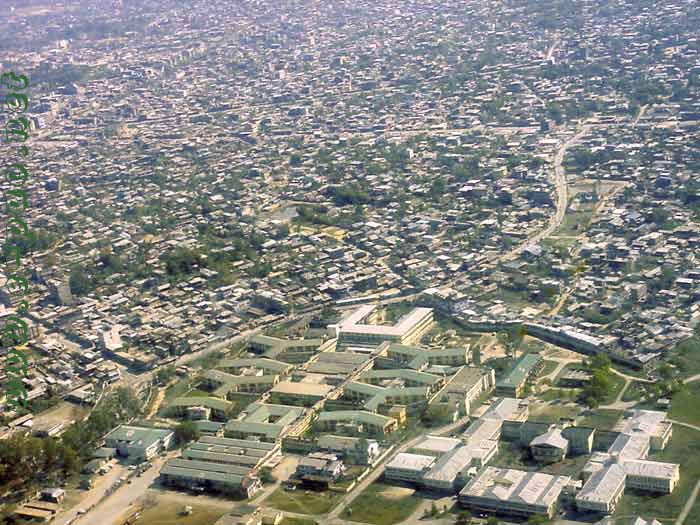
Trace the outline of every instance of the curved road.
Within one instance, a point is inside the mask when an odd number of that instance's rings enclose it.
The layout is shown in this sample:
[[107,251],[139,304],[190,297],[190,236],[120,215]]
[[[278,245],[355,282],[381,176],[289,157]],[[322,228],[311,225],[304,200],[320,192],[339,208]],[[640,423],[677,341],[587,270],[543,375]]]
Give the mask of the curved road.
[[555,214],[551,217],[548,226],[532,236],[501,258],[502,262],[512,260],[518,256],[529,245],[536,244],[552,234],[559,228],[562,223],[566,213],[568,202],[568,186],[565,171],[563,167],[563,163],[566,153],[569,148],[589,131],[591,125],[584,125],[579,131],[560,146],[554,157],[554,180],[556,187],[557,198]]

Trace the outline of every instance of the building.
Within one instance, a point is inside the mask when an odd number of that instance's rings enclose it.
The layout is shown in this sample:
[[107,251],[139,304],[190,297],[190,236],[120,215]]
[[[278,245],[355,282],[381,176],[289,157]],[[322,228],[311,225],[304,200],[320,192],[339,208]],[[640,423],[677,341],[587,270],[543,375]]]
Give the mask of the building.
[[563,437],[561,429],[556,428],[534,438],[530,443],[530,449],[533,457],[536,461],[544,463],[555,463],[564,459],[569,449],[569,443],[567,439]]
[[[234,403],[214,397],[182,397],[173,399],[169,404],[167,410],[170,417],[199,417],[203,409],[208,409],[211,416],[215,419],[220,421],[224,421],[228,420],[228,416],[235,407]],[[190,410],[195,407],[197,410]]]
[[564,487],[570,483],[571,478],[567,476],[557,476],[536,472],[530,472],[489,466],[485,468],[469,481],[459,494],[459,502],[463,506],[474,510],[528,517],[534,515],[540,515],[551,519],[555,514],[557,502]]
[[270,401],[274,403],[288,405],[299,405],[309,407],[326,398],[329,393],[334,390],[333,386],[325,384],[285,381],[274,386],[270,392]]
[[437,436],[427,435],[411,449],[415,454],[428,455],[439,457],[462,445],[462,441],[460,439]]
[[339,459],[337,455],[318,452],[312,452],[300,460],[297,466],[296,473],[299,478],[305,481],[328,484],[330,482],[336,481],[343,473],[345,469],[343,461]]
[[300,407],[255,402],[248,407],[247,413],[242,419],[232,420],[226,424],[224,432],[226,437],[241,439],[258,439],[269,442],[273,442],[281,438],[306,412],[304,408]]
[[340,410],[336,411],[321,412],[318,417],[315,423],[316,427],[320,430],[333,432],[343,429],[348,432],[358,435],[379,436],[383,436],[396,430],[397,426],[397,420],[391,417],[360,410]]
[[174,438],[174,431],[167,429],[162,429],[120,425],[106,436],[105,441],[105,446],[111,448],[115,448],[118,454],[139,461],[147,461],[162,451],[168,449],[172,443]]
[[431,455],[423,455],[403,452],[396,455],[385,467],[384,476],[387,480],[417,484],[421,483],[424,475],[427,474],[436,462],[436,458]]
[[68,278],[64,278],[59,280],[53,280],[48,282],[48,286],[51,300],[56,304],[69,306],[74,304],[74,298],[71,292]]
[[522,397],[523,392],[527,383],[541,368],[543,360],[539,354],[529,353],[521,356],[515,363],[512,369],[496,382],[495,393],[501,396],[515,398]]
[[354,347],[362,349],[372,350],[385,341],[402,344],[413,344],[419,342],[423,335],[429,331],[433,324],[433,310],[429,308],[415,308],[401,318],[392,326],[373,324],[377,322],[379,313],[376,305],[365,305],[360,307],[340,322],[328,327],[331,336],[338,339],[337,345],[339,349]]
[[469,364],[469,347],[457,348],[425,348],[403,344],[386,342],[381,344],[377,350],[377,354],[385,358],[387,364],[394,368],[407,368],[417,370],[423,370],[431,366],[440,366],[457,367]]
[[470,446],[459,446],[448,451],[439,458],[428,472],[424,474],[421,480],[422,486],[433,491],[444,492],[452,494],[462,489],[470,477],[477,470],[474,466],[474,448]]
[[162,468],[160,474],[162,482],[167,485],[191,489],[200,488],[207,491],[229,494],[241,494],[251,498],[262,485],[249,467],[232,464],[207,461],[200,461],[188,459],[171,459]]
[[583,474],[585,483],[576,498],[577,507],[581,510],[609,514],[613,512],[626,487],[653,493],[670,494],[679,482],[680,476],[680,465],[646,460],[649,452],[663,450],[667,445],[672,433],[672,427],[664,412],[644,410],[631,410],[614,426],[614,432],[619,432],[606,453],[598,452],[594,453],[584,467]]
[[611,514],[624,493],[626,476],[625,468],[618,464],[613,464],[605,468],[602,468],[593,472],[584,484],[581,490],[576,496],[575,500],[577,508],[581,511],[598,513],[603,514]]
[[379,454],[379,445],[377,441],[373,440],[348,436],[324,435],[318,438],[317,446],[322,450],[340,454],[344,459],[346,463],[352,463],[362,465],[372,465]]

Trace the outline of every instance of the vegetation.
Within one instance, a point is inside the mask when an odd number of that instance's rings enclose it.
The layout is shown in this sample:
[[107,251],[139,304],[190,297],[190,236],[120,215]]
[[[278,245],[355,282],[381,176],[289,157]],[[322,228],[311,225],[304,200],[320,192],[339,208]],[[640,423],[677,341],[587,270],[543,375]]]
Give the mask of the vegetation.
[[409,518],[422,500],[413,494],[401,496],[396,491],[405,490],[375,482],[353,501],[352,505],[345,510],[343,515],[346,519],[376,525],[393,525]]
[[127,388],[119,388],[111,395],[106,396],[85,421],[76,423],[67,429],[60,441],[50,437],[38,438],[21,435],[15,435],[6,440],[0,440],[0,489],[4,493],[8,491],[19,497],[43,485],[59,483],[79,471],[82,463],[90,459],[95,446],[104,435],[119,424],[130,420],[140,413],[140,401]]
[[342,495],[338,493],[328,491],[324,492],[319,492],[299,490],[293,491],[287,491],[280,487],[265,500],[265,504],[283,511],[302,514],[324,514],[330,511],[338,502]]
[[183,421],[174,428],[176,444],[183,445],[192,441],[198,440],[200,436],[200,432],[194,422],[190,421]]

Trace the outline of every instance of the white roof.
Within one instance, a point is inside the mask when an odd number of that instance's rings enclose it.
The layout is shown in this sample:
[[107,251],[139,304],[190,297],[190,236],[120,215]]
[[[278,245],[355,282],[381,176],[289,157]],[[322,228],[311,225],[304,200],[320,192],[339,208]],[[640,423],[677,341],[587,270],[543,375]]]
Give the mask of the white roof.
[[593,473],[584,485],[579,493],[576,497],[577,500],[607,504],[615,498],[621,485],[625,485],[626,473],[623,467],[618,464],[612,464]]
[[452,450],[462,444],[461,440],[452,438],[428,435],[412,448],[419,450],[435,452],[435,453],[442,454]]
[[398,453],[386,466],[386,468],[391,469],[391,468],[396,469],[422,471],[428,469],[436,462],[435,457],[431,456],[407,453]]
[[460,494],[463,495],[507,501],[548,507],[557,500],[562,490],[572,479],[567,476],[558,476],[535,472],[531,472],[495,467],[486,467],[470,481]]

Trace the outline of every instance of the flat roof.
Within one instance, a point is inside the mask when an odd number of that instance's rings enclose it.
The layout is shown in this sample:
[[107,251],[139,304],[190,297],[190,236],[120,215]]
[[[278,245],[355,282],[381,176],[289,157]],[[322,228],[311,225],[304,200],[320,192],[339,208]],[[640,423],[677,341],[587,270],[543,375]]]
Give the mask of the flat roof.
[[512,469],[493,467],[488,466],[477,474],[464,488],[459,495],[492,499],[499,501],[509,501],[534,506],[541,506],[548,507],[557,500],[562,490],[572,479],[568,476],[559,476],[546,474],[538,472],[529,472]]
[[433,456],[408,453],[403,452],[396,455],[385,467],[389,469],[392,468],[396,469],[409,470],[421,472],[431,467],[436,463],[436,458]]
[[120,425],[108,434],[105,438],[122,442],[137,443],[141,442],[146,449],[152,444],[173,434],[173,430],[125,425]]
[[377,308],[377,305],[363,305],[356,310],[345,319],[338,323],[338,327],[341,333],[370,334],[375,335],[400,337],[404,335],[412,329],[427,316],[432,315],[433,309],[420,307],[414,308],[410,312],[403,316],[392,326],[365,324],[360,322],[369,315]]
[[428,435],[411,448],[418,450],[427,450],[441,454],[448,452],[457,447],[462,445],[461,439],[443,437],[439,436]]
[[310,396],[323,398],[336,388],[326,384],[310,383],[286,381],[278,384],[272,388],[270,392],[273,393],[291,395]]

